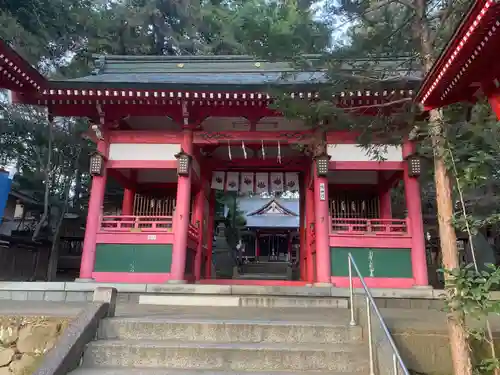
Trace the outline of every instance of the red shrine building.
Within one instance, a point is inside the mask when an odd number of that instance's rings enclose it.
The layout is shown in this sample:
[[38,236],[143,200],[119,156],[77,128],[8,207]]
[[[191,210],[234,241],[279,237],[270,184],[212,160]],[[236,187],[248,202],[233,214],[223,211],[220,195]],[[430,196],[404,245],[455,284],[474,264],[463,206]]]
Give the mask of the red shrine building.
[[476,102],[481,96],[487,97],[494,113],[500,120],[500,66],[498,62],[500,39],[500,2],[495,0],[475,0],[437,61],[425,79],[416,97],[416,101],[422,104],[424,110],[429,110],[460,102]]
[[[219,283],[211,273],[216,189],[254,194],[297,194],[297,208],[292,210],[277,200],[244,215],[280,215],[294,222],[293,226],[270,220],[266,227],[246,228],[263,238],[269,235],[286,234],[284,246],[295,244],[294,256],[300,275],[296,280],[238,280],[239,284],[268,285],[333,285],[348,288],[348,254],[352,253],[370,287],[403,288],[428,285],[427,267],[420,198],[418,159],[413,157],[415,145],[408,141],[401,146],[383,146],[383,161],[376,159],[357,143],[357,134],[345,132],[326,132],[327,153],[313,157],[300,150],[313,142],[318,133],[301,121],[288,119],[271,107],[270,87],[278,87],[296,101],[307,102],[319,99],[321,86],[327,83],[323,72],[302,72],[284,77],[283,73],[292,70],[288,64],[267,62],[244,56],[98,56],[93,75],[66,81],[47,80],[4,43],[0,43],[0,87],[11,90],[13,102],[47,107],[50,118],[60,116],[88,117],[91,121],[90,133],[97,145],[97,153],[91,157],[92,181],[79,279],[101,282],[147,283],[183,282]],[[402,81],[389,81],[379,90],[341,91],[327,99],[335,105],[362,116],[377,115],[381,106],[387,111],[398,110],[402,99],[412,98],[420,82],[401,71]],[[109,213],[103,206],[107,181],[117,180],[125,189],[121,210]],[[393,214],[391,192],[397,184],[403,184],[406,204],[402,214]],[[270,256],[264,240],[258,240],[253,255]],[[352,67],[345,67],[346,72],[352,73]]]

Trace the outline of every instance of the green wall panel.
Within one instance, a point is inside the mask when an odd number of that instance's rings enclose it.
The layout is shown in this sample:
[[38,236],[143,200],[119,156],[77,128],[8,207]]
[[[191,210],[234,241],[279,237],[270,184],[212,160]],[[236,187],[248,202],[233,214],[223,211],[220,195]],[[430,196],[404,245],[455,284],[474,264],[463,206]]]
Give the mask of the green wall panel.
[[166,273],[170,272],[172,260],[172,244],[166,244],[98,244],[96,248],[96,256],[94,268],[95,272],[118,272],[141,273]]
[[348,276],[348,253],[351,253],[363,277],[379,277],[402,278],[409,278],[413,277],[412,273],[411,256],[411,249],[405,249],[364,248],[345,248],[331,247],[331,271],[333,276]]

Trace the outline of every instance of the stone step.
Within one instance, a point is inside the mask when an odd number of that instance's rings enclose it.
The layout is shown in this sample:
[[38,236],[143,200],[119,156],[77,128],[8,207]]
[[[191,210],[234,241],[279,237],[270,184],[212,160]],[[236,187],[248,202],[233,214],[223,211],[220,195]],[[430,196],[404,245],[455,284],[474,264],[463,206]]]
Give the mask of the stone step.
[[286,280],[288,279],[288,275],[286,274],[270,273],[246,273],[242,274],[239,274],[237,278],[237,279],[246,280]]
[[[125,368],[121,367],[117,368],[104,368],[100,367],[90,368],[81,367],[70,373],[70,375],[295,375],[298,373],[290,372],[277,372],[273,371],[267,372],[226,371],[196,370],[181,370],[173,369],[151,368]],[[365,372],[329,372],[329,375],[365,375]],[[300,375],[318,375],[318,372],[300,372]]]
[[224,343],[130,340],[99,340],[90,343],[85,352],[83,362],[83,367],[157,367],[181,369],[192,369],[238,371],[321,371],[336,372],[353,371],[368,371],[368,361],[367,348],[361,344],[308,344],[304,345],[275,343]]
[[265,274],[263,273],[272,274],[272,273],[279,274],[286,274],[289,265],[285,262],[260,262],[258,263],[248,263],[241,266],[242,273],[254,273]]
[[284,307],[303,307],[348,308],[348,300],[345,298],[323,297],[296,297],[260,296],[216,295],[160,295],[148,294],[139,296],[139,304],[146,305],[181,306],[195,306],[218,307],[264,307],[269,308]]
[[351,327],[339,320],[339,324],[325,323],[297,322],[245,320],[217,320],[213,319],[207,320],[199,319],[195,320],[163,318],[159,317],[138,317],[136,318],[108,318],[101,321],[98,332],[98,339],[147,340],[163,340],[167,338],[171,340],[202,342],[245,343],[312,343],[316,344],[323,343],[347,343],[362,342],[362,330],[360,326]]

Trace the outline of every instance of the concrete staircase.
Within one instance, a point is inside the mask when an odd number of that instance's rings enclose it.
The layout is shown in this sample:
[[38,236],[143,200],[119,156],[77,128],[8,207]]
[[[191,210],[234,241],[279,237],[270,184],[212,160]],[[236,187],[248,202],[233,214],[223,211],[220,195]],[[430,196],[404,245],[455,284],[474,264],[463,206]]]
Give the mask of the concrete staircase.
[[[194,374],[213,375],[218,374],[289,375],[298,374],[361,375],[368,374],[369,363],[367,345],[363,342],[361,328],[348,326],[348,309],[320,309],[315,313],[310,313],[308,309],[233,308],[230,313],[226,307],[218,317],[216,312],[210,317],[205,314],[202,319],[200,310],[186,314],[184,318],[175,318],[170,315],[153,314],[142,316],[108,318],[101,322],[96,340],[89,344],[84,354],[82,365],[71,375],[113,375],[170,374],[189,375]],[[228,314],[235,317],[227,320]],[[311,316],[315,316],[316,321],[311,321]]]

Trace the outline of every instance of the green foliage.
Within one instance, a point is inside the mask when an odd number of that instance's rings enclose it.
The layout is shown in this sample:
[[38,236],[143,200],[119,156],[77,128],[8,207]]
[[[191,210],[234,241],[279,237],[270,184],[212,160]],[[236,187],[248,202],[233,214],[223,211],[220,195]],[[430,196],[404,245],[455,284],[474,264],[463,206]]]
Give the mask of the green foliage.
[[[79,212],[82,208],[82,194],[90,178],[86,173],[88,162],[88,155],[93,148],[89,141],[83,139],[82,135],[87,126],[85,121],[69,119],[55,119],[53,126],[51,144],[49,149],[49,140],[50,134],[46,112],[32,107],[17,105],[7,106],[6,119],[0,123],[0,164],[5,165],[15,163],[19,173],[14,180],[14,187],[43,203],[46,185],[50,190],[50,206],[60,206],[66,199],[64,186],[73,182],[68,181],[68,175],[73,176],[76,168],[79,176],[79,184],[75,184],[73,192],[72,207]],[[47,171],[47,160],[50,152],[52,161]]]
[[240,230],[246,225],[246,221],[243,212],[239,210],[237,199],[237,192],[216,191],[216,200],[218,204],[228,207],[228,211],[227,215],[224,219],[225,231],[226,240],[230,248],[235,248],[237,244],[241,238]]
[[500,369],[500,359],[496,357],[495,345],[488,319],[489,314],[500,314],[500,301],[492,300],[490,293],[500,285],[500,268],[492,264],[486,265],[487,270],[478,271],[472,263],[464,267],[450,270],[444,270],[446,276],[445,295],[445,311],[449,314],[456,316],[465,316],[473,321],[468,325],[474,327],[467,330],[473,354],[476,375],[491,375],[495,369]]

